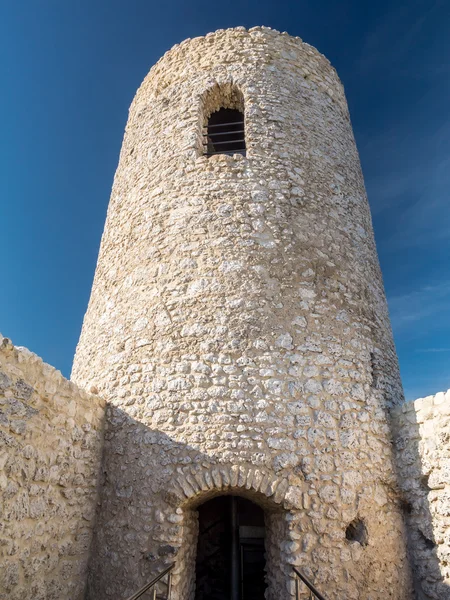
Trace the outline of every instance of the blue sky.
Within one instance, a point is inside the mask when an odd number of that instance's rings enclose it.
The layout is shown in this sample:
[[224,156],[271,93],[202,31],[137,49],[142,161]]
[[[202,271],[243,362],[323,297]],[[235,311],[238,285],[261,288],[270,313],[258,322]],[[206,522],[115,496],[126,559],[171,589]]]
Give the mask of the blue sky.
[[0,157],[0,221],[2,225],[0,330],[17,344],[27,346],[68,376],[89,295],[113,177],[117,164],[128,108],[135,91],[153,63],[176,42],[220,28],[241,25],[249,27],[262,24],[297,35],[323,52],[337,69],[345,86],[370,201],[406,396],[410,399],[450,388],[450,210],[450,2],[427,0],[361,0],[229,0],[225,2],[169,0],[162,2],[138,0],[42,0],[0,1],[0,39],[2,90],[0,97],[1,132]]

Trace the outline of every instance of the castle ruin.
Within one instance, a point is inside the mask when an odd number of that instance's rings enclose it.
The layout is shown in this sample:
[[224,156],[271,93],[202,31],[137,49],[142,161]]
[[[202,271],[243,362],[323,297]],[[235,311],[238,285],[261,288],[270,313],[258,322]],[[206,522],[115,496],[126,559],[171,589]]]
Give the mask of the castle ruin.
[[450,393],[405,404],[364,184],[342,84],[332,66],[317,50],[297,38],[263,27],[223,30],[176,45],[151,69],[132,103],[107,215],[92,292],[69,382],[26,350],[14,348],[5,338],[1,349],[0,394],[4,415],[0,421],[0,481],[2,516],[0,554],[0,599],[124,600],[172,563],[171,596],[172,600],[292,600],[297,592],[293,568],[300,569],[329,600],[418,600],[450,598],[450,442]]

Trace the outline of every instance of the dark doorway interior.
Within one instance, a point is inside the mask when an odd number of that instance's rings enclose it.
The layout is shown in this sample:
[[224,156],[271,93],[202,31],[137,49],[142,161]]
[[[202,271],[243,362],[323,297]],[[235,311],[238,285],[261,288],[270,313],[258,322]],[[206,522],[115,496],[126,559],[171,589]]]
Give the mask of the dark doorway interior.
[[199,530],[196,565],[196,591],[195,600],[263,600],[266,587],[264,577],[265,572],[264,539],[265,531],[263,510],[249,500],[236,496],[220,496],[209,501],[199,507]]

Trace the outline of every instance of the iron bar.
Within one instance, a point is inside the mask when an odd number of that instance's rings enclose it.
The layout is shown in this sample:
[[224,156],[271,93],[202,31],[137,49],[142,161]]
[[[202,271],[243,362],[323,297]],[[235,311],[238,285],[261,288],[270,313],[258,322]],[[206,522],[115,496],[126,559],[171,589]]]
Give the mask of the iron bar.
[[231,504],[231,534],[232,538],[231,549],[231,600],[239,600],[239,548],[238,515],[237,500],[235,496],[230,496]]
[[235,140],[224,141],[212,142],[213,145],[236,144],[245,142],[245,139],[237,139]]
[[[243,117],[241,121],[229,122],[225,123],[209,124],[203,128],[202,137],[203,135],[203,153],[206,157],[218,154],[241,154],[245,156],[246,145],[245,142],[245,126]],[[235,148],[227,153],[226,149],[227,145]],[[237,126],[235,130],[230,126]]]
[[241,130],[237,130],[221,132],[209,132],[205,134],[202,135],[205,137],[214,137],[228,135],[238,133],[245,133],[245,130],[243,129]]
[[233,125],[242,125],[244,124],[244,120],[236,122],[234,122],[228,123],[230,122],[225,123],[215,124],[207,124],[209,125],[202,127],[205,129],[207,129],[219,127],[223,127]]

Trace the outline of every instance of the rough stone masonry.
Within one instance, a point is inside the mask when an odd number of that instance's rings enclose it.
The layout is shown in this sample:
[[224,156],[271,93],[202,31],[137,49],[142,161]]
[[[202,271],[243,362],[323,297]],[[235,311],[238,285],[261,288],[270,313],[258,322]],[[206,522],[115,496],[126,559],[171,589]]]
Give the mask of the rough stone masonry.
[[0,600],[83,600],[85,592],[88,562],[98,491],[105,401],[82,391],[34,354],[23,348],[15,348],[8,339],[0,336]]
[[[257,503],[265,513],[267,600],[293,599],[293,566],[298,566],[332,600],[400,600],[449,598],[448,483],[450,479],[449,396],[419,401],[414,412],[404,401],[364,184],[342,85],[327,59],[303,41],[264,27],[223,30],[176,45],[152,68],[133,101],[111,197],[92,293],[73,367],[75,386],[27,351],[2,342],[0,382],[0,479],[2,522],[0,533],[0,598],[122,600],[175,560],[173,600],[194,600],[199,505],[218,495],[235,494]],[[244,114],[246,154],[204,156],[202,134],[210,116],[223,107]],[[104,440],[100,482],[97,476]]]
[[[92,293],[75,359],[72,379],[108,400],[102,494],[92,558],[89,594],[94,599],[124,598],[175,559],[174,599],[192,600],[195,582],[196,506],[213,495],[234,492],[261,504],[266,510],[268,599],[289,598],[294,591],[292,565],[300,565],[332,599],[401,600],[411,596],[401,503],[396,490],[387,408],[402,402],[402,391],[362,175],[342,85],[328,61],[312,47],[286,34],[260,27],[220,31],[176,45],[152,68],[133,100],[113,188]],[[247,155],[202,155],[202,131],[210,115],[223,107],[244,112]],[[366,545],[345,538],[351,523],[360,521],[367,531]]]
[[450,391],[440,393],[400,405],[392,412],[392,430],[395,442],[400,486],[402,491],[407,525],[411,560],[415,574],[416,596],[417,600],[448,600],[450,596]]

